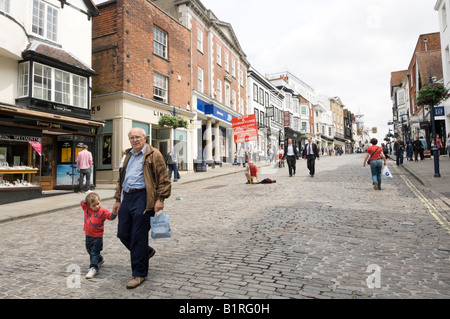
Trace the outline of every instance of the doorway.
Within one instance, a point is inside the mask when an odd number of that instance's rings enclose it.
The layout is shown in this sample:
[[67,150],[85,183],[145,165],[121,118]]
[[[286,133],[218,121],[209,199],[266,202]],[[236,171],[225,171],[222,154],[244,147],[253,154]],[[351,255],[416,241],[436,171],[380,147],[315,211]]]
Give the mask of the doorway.
[[42,147],[41,180],[41,184],[42,190],[53,190],[54,186],[55,177],[56,171],[56,137],[53,135],[45,135],[44,133],[43,138]]

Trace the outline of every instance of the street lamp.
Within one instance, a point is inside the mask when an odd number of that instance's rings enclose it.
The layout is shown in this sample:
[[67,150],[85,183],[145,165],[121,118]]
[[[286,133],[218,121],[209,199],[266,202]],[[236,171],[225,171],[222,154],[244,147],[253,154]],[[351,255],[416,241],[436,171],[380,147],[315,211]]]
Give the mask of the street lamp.
[[[433,101],[430,108],[431,117],[432,133],[434,141],[434,145],[432,148],[433,155],[434,161],[434,166],[435,172],[434,177],[441,177],[439,167],[439,150],[437,147],[436,131],[435,126],[435,119],[434,108],[435,106]],[[430,83],[434,82],[432,77],[430,73],[429,81]]]
[[430,109],[431,115],[432,133],[434,141],[434,144],[432,148],[434,163],[435,172],[434,177],[441,177],[439,167],[439,150],[437,147],[436,131],[435,126],[434,104],[432,104]]

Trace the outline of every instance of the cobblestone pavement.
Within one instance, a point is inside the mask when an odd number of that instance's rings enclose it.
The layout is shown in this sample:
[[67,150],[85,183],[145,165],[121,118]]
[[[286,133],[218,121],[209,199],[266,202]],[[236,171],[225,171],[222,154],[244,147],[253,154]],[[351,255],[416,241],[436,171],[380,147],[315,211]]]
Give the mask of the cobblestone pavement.
[[[377,192],[372,188],[369,168],[362,168],[363,155],[348,155],[340,157],[326,157],[316,162],[316,178],[309,177],[305,160],[297,161],[297,173],[293,178],[288,177],[287,167],[279,170],[264,167],[262,178],[268,177],[277,181],[273,184],[245,185],[244,175],[236,174],[195,183],[174,185],[171,198],[166,201],[166,212],[170,214],[173,237],[168,239],[151,240],[151,245],[156,248],[156,255],[151,259],[149,275],[142,285],[132,290],[124,289],[131,275],[129,253],[116,237],[117,221],[106,221],[103,254],[105,262],[95,279],[88,280],[84,277],[88,270],[89,259],[84,247],[83,216],[81,209],[70,209],[0,224],[0,298],[206,298],[419,298],[450,298],[450,232],[445,212],[441,212],[441,224],[429,210],[430,201],[413,193],[407,173],[390,165],[394,178],[382,184],[383,190]],[[111,208],[114,202],[106,201],[103,206]],[[417,191],[427,193],[417,185]]]

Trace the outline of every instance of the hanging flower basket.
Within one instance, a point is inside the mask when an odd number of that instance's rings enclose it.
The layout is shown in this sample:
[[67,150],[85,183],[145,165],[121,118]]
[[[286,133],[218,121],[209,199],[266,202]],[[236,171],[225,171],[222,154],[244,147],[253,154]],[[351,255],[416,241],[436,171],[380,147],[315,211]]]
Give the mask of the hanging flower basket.
[[180,117],[177,117],[169,115],[162,115],[159,120],[158,125],[160,126],[164,126],[174,128],[174,129],[179,128],[187,128],[188,126],[188,121],[185,120]]
[[418,95],[416,99],[416,105],[424,107],[427,109],[433,106],[437,106],[441,101],[445,100],[450,96],[449,91],[443,84],[437,83],[431,83],[423,86]]

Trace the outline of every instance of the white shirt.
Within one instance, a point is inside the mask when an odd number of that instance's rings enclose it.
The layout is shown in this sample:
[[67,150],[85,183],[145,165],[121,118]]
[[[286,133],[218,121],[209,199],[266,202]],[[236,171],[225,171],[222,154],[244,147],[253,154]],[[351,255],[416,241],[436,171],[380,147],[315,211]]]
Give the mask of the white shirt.
[[293,156],[295,155],[293,145],[291,144],[292,145],[288,145],[287,150],[287,156]]

